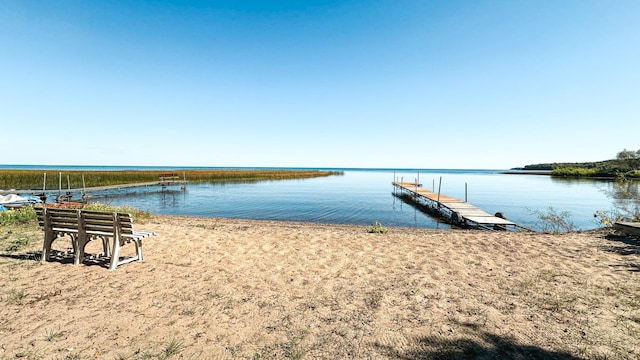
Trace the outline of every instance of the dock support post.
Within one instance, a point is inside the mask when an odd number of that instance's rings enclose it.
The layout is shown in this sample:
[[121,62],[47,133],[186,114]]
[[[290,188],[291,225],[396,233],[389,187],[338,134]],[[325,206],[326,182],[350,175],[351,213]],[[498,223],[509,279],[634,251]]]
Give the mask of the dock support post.
[[468,202],[467,199],[467,184],[465,181],[465,203]]
[[440,177],[439,180],[439,185],[437,201],[438,203],[438,207],[440,207],[440,197],[441,189],[442,177]]

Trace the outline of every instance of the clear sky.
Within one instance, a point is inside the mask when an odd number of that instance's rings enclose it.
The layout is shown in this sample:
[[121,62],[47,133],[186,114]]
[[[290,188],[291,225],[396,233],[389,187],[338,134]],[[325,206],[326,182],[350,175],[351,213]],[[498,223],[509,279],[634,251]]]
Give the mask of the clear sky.
[[1,0],[0,5],[0,164],[319,167],[350,167],[504,169],[533,163],[607,160],[613,158],[619,150],[640,150],[640,0],[551,0],[457,1],[401,0],[197,1]]

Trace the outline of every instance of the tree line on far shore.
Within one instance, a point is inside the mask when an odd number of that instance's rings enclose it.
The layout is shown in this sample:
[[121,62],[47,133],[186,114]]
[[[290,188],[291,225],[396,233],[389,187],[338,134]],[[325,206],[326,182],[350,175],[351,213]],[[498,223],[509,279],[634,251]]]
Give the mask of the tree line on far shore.
[[615,159],[593,162],[571,163],[546,163],[527,165],[522,168],[518,168],[518,170],[542,170],[551,171],[551,176],[566,177],[585,177],[627,179],[640,179],[640,150],[634,151],[625,149],[617,153]]

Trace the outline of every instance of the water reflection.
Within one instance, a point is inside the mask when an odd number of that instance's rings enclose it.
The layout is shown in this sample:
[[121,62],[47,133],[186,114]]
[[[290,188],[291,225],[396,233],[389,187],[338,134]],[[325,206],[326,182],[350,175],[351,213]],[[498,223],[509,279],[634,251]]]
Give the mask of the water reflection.
[[418,213],[429,217],[433,219],[435,223],[435,228],[442,229],[449,229],[455,227],[443,221],[438,217],[438,214],[434,213],[432,209],[426,206],[419,202],[415,202],[410,199],[408,195],[401,193],[393,192],[394,204],[397,198],[400,204],[400,209],[402,209],[402,204],[405,204],[414,211],[414,218],[417,222]]
[[468,202],[489,213],[503,212],[511,221],[528,228],[540,229],[536,212],[546,212],[551,207],[559,211],[567,211],[578,229],[589,229],[599,226],[593,216],[596,211],[611,209],[617,199],[628,199],[639,194],[638,183],[624,184],[609,181],[578,179],[561,179],[537,175],[513,175],[487,171],[433,171],[420,173],[395,171],[358,170],[354,171],[345,171],[343,175],[309,179],[232,183],[193,183],[187,185],[187,190],[168,188],[162,191],[158,188],[139,189],[109,193],[105,196],[96,196],[92,201],[106,202],[112,205],[127,205],[157,214],[298,221],[343,224],[368,225],[377,220],[386,226],[396,226],[434,228],[445,226],[410,204],[406,204],[394,197],[391,183],[395,177],[413,180],[419,178],[426,189],[437,188],[442,177],[442,194],[463,200],[468,194]]
[[640,220],[640,181],[627,180],[625,181],[619,181],[611,182],[604,192],[612,199],[612,204],[614,209],[611,217],[616,217],[628,221],[636,221]]
[[606,183],[616,182],[612,179],[608,179],[586,178],[587,177],[581,178],[573,178],[557,177],[553,177],[549,176],[548,178],[554,183],[563,184],[573,184],[600,185]]

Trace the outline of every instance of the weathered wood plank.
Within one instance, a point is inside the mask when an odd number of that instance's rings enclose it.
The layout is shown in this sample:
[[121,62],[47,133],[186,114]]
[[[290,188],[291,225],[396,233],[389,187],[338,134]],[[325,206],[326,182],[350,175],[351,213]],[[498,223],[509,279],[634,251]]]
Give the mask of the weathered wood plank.
[[515,223],[504,219],[493,216],[470,216],[465,218],[468,220],[479,224],[490,225],[516,225]]
[[615,229],[628,235],[636,236],[640,236],[640,222],[617,222],[613,225]]

